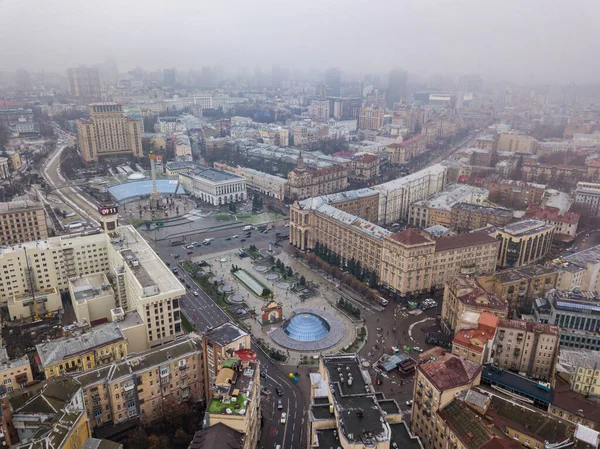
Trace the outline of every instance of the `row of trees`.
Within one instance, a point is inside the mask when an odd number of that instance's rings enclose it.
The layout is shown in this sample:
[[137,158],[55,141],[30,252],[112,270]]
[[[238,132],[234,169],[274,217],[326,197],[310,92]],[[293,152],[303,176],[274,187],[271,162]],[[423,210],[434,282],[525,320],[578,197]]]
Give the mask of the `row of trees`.
[[351,302],[342,297],[338,300],[338,306],[346,311],[350,314],[359,319],[360,317],[360,308],[356,306]]
[[316,242],[314,250],[313,249],[314,254],[331,265],[342,268],[361,282],[367,282],[370,288],[377,288],[378,285],[377,280],[377,275],[375,271],[362,267],[361,263],[353,258],[347,260],[343,257],[341,257],[333,251],[328,249],[327,245]]

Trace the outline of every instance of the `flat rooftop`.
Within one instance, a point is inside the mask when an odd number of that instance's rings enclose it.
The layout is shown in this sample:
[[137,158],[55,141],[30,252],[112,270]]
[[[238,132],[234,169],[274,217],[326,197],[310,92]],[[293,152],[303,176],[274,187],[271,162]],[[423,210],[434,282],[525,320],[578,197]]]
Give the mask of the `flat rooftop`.
[[557,271],[553,268],[540,265],[531,265],[509,269],[494,273],[498,281],[502,283],[510,283],[519,281],[530,280],[535,277],[542,276],[549,276]]
[[596,369],[600,368],[600,351],[566,348],[561,348],[558,360],[557,369],[561,366],[565,368],[572,375],[571,369],[574,368]]
[[165,364],[170,364],[174,360],[196,352],[201,351],[201,338],[196,334],[188,334],[161,346],[139,353],[133,354],[129,354],[124,358],[107,365],[80,374],[73,377],[84,387],[104,382],[104,380],[113,381],[137,372],[142,372],[146,371],[152,367],[156,367]]
[[528,219],[524,220],[504,226],[504,231],[509,234],[519,237],[541,232],[549,230],[555,227],[540,220],[532,219]]
[[17,212],[20,211],[38,209],[42,208],[42,204],[34,201],[26,200],[15,200],[17,201],[5,202],[0,203],[0,214]]
[[166,266],[141,235],[131,226],[120,226],[118,229],[119,238],[111,240],[113,245],[117,251],[121,252],[125,263],[127,263],[127,256],[132,254],[139,263],[138,267],[129,266],[143,287],[157,285],[159,294],[171,294],[177,296],[181,296],[185,294],[185,289],[169,268]]
[[408,175],[373,187],[374,190],[383,191],[393,191],[401,189],[405,187],[414,181],[418,180],[422,178],[427,177],[434,175],[439,175],[446,172],[447,168],[441,164],[436,164],[416,172]]
[[208,167],[197,165],[191,172],[186,174],[182,174],[182,176],[201,178],[215,183],[238,180],[241,181],[245,179],[240,176],[227,172]]
[[98,273],[94,274],[88,275],[79,278],[75,278],[70,281],[75,298],[78,303],[82,303],[97,297],[103,297],[107,295],[114,295],[112,287],[104,273]]
[[99,347],[125,339],[124,335],[119,327],[116,323],[112,322],[106,324],[94,327],[79,335],[61,338],[36,345],[37,351],[43,366],[51,365],[78,354],[82,354]]
[[231,323],[226,323],[208,330],[205,334],[205,338],[220,345],[221,346],[225,346],[235,341],[248,335],[248,333]]
[[513,211],[509,209],[480,205],[471,204],[463,202],[460,202],[453,205],[451,209],[459,210],[463,210],[486,215],[494,215],[502,217],[511,218],[513,215]]
[[376,239],[380,239],[393,233],[375,224],[357,216],[341,210],[333,206],[326,203],[323,203],[312,210],[348,226],[355,230],[365,234]]
[[483,365],[482,380],[485,379],[493,384],[497,384],[517,391],[528,396],[539,400],[543,402],[551,403],[554,392],[552,388],[549,390],[540,389],[537,382],[509,371],[494,368],[490,365]]

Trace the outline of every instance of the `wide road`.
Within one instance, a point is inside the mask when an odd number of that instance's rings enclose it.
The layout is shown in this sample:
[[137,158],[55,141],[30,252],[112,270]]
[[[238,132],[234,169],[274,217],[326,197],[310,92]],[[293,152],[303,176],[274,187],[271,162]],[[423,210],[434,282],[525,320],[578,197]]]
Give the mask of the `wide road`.
[[95,226],[99,226],[99,215],[97,211],[97,205],[89,201],[79,192],[77,187],[70,187],[70,183],[62,174],[60,170],[60,163],[62,151],[67,147],[75,144],[74,138],[58,128],[54,128],[56,132],[61,138],[66,139],[66,143],[57,146],[55,150],[49,155],[41,171],[42,175],[48,184],[53,190],[52,194],[56,195],[68,205],[77,213],[88,221],[88,223]]
[[[261,431],[262,438],[258,446],[267,449],[275,448],[277,444],[281,445],[281,449],[291,449],[301,447],[301,443],[304,436],[304,405],[302,395],[298,388],[257,346],[253,345],[261,366],[261,372],[265,373],[262,383],[268,390],[268,394],[262,394],[262,412],[264,427]],[[179,272],[184,282],[192,286],[187,291],[182,301],[181,307],[187,317],[197,328],[198,332],[202,332],[225,322],[231,321],[228,316],[195,282],[191,276],[181,268]],[[286,412],[287,417],[285,425],[280,423],[281,411]],[[277,406],[277,400],[281,400],[283,409],[279,410]],[[280,388],[282,396],[277,395],[276,388]],[[194,290],[199,296],[193,295]]]

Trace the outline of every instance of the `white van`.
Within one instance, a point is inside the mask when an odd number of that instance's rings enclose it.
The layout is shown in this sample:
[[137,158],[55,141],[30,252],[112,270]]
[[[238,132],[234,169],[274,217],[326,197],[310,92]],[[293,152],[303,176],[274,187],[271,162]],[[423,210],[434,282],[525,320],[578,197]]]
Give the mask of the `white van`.
[[380,298],[379,301],[380,305],[383,306],[387,306],[388,304],[388,300],[384,299],[385,298]]
[[252,230],[252,226],[248,225],[242,228],[244,229],[241,230],[245,231],[249,231]]

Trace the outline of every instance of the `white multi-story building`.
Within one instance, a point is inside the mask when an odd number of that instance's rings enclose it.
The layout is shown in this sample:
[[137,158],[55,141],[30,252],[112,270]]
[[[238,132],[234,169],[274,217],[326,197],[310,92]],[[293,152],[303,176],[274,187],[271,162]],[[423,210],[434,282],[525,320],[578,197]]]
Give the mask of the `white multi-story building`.
[[471,204],[482,205],[487,198],[489,193],[486,189],[463,184],[452,184],[442,191],[437,192],[428,199],[415,202],[410,206],[409,221],[411,225],[423,228],[437,225],[450,226],[451,222],[451,214],[452,206],[461,202]]
[[600,216],[600,183],[584,182],[577,182],[577,188],[574,192],[577,203],[584,206],[592,217],[596,217]]
[[313,120],[321,122],[325,122],[329,120],[330,116],[330,100],[313,100],[309,107],[309,115]]
[[[45,292],[56,290],[63,292],[69,291],[69,280],[99,273],[105,274],[114,292],[115,303],[113,307],[119,307],[126,311],[137,311],[146,326],[146,335],[148,346],[153,346],[173,339],[182,333],[179,300],[186,290],[133,226],[120,226],[107,233],[79,234],[23,243],[18,246],[0,250],[0,303],[9,304],[30,296],[34,293],[38,303],[44,300]],[[12,320],[34,315],[33,301],[29,301],[27,313],[22,316],[10,316]]]
[[187,173],[179,173],[179,181],[186,192],[199,199],[214,205],[219,205],[244,201],[247,197],[245,178],[234,174],[208,167],[198,165],[195,169]]
[[249,168],[243,167],[232,167],[226,164],[215,162],[213,166],[217,169],[236,174],[244,177],[246,181],[246,186],[251,189],[256,190],[268,196],[282,200],[287,195],[288,189],[288,181],[287,179]]
[[385,224],[392,223],[398,220],[406,221],[409,215],[410,205],[417,201],[424,200],[445,187],[447,167],[440,164],[439,163],[404,177],[382,184],[372,187],[375,190],[380,192],[379,213],[379,224]]

